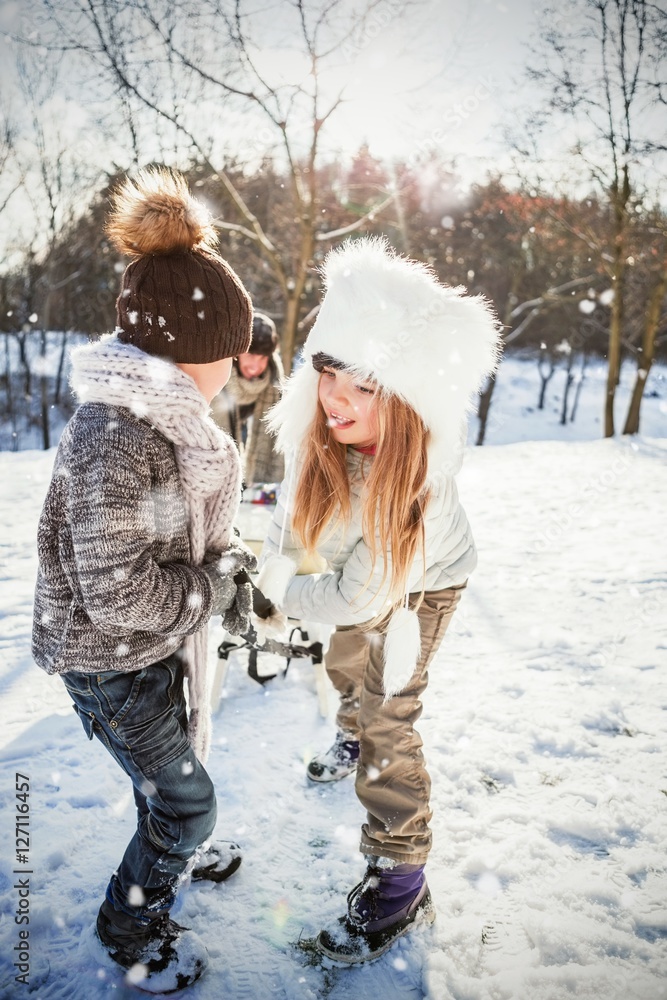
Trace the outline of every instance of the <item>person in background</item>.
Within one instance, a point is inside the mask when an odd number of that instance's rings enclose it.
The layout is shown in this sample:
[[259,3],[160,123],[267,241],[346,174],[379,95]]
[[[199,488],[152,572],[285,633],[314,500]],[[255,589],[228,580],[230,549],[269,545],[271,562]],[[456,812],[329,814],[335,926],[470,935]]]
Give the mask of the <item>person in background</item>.
[[252,339],[248,351],[239,354],[233,365],[230,377],[225,387],[213,400],[211,406],[213,417],[218,426],[231,435],[238,445],[242,460],[246,486],[280,482],[284,475],[284,458],[274,447],[273,438],[267,432],[263,420],[267,412],[280,398],[280,384],[285,377],[278,347],[279,342],[275,324],[265,313],[254,312]]

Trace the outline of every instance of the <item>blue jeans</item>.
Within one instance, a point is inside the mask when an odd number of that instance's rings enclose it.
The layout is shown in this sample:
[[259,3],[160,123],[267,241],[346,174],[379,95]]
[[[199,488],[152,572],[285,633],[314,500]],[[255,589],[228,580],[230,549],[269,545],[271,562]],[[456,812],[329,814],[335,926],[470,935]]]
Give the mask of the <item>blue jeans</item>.
[[216,799],[211,779],[193,752],[186,735],[187,720],[183,684],[183,668],[177,656],[171,657],[134,672],[105,671],[93,674],[72,671],[61,674],[88,737],[96,736],[132,780],[138,816],[137,830],[107,888],[107,897],[115,908],[146,922],[173,905],[179,879],[195,851],[210,837],[216,822]]

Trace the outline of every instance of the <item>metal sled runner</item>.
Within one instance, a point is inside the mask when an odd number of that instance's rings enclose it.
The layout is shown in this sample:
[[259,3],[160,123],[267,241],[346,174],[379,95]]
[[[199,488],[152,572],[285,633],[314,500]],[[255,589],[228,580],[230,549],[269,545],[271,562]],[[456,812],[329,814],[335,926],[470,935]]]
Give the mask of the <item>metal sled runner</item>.
[[[262,685],[275,678],[278,674],[259,674],[257,667],[258,653],[271,653],[286,658],[286,664],[281,676],[286,675],[292,659],[311,659],[314,670],[319,712],[322,717],[326,718],[328,714],[328,701],[325,670],[323,660],[323,643],[317,639],[310,640],[309,632],[303,624],[297,624],[292,629],[287,642],[268,639],[263,643],[257,643],[253,631],[239,641],[224,640],[218,647],[218,662],[211,694],[211,706],[213,713],[218,709],[231,653],[247,648],[249,652],[247,671],[249,676],[258,683]],[[300,642],[292,642],[295,633],[299,633]]]

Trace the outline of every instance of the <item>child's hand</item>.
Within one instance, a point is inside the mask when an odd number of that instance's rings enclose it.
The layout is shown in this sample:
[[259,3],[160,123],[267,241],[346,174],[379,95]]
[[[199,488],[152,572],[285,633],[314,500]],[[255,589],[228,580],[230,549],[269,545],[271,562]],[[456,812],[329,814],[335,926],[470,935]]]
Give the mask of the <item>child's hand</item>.
[[236,596],[234,601],[222,616],[223,627],[232,635],[242,635],[247,632],[250,626],[250,621],[253,599],[253,592],[252,585],[249,581],[245,570],[241,570],[234,578],[236,589]]
[[204,560],[205,564],[215,564],[220,572],[228,574],[232,576],[240,570],[255,571],[257,564],[257,558],[250,548],[242,542],[240,538],[234,537],[226,549],[222,553],[207,552]]
[[233,604],[237,596],[237,585],[232,574],[222,571],[217,563],[210,563],[201,568],[207,576],[211,584],[213,598],[211,608],[211,615],[223,615]]
[[261,645],[268,639],[282,637],[287,627],[287,618],[253,583],[253,612],[251,616],[251,623],[257,637],[257,641]]

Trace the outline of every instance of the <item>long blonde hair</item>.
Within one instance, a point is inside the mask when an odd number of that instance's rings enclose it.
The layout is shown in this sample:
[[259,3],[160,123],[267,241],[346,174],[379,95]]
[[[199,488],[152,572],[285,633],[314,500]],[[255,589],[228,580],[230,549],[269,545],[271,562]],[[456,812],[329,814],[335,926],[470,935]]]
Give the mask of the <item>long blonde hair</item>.
[[[362,536],[369,549],[373,568],[378,556],[378,542],[383,561],[381,588],[387,578],[388,564],[386,554],[391,551],[391,568],[389,598],[391,605],[364,625],[371,629],[404,599],[409,573],[420,541],[425,563],[424,513],[431,496],[431,490],[426,488],[428,431],[417,412],[397,396],[378,387],[375,395],[378,431],[376,455],[363,487]],[[302,459],[291,520],[292,529],[308,553],[313,554],[326,529],[326,537],[334,532],[340,521],[347,525],[351,518],[350,486],[346,461],[347,446],[336,441],[331,433],[323,407],[319,405],[302,449]],[[356,597],[361,596],[369,586],[373,575],[372,571]],[[418,606],[424,598],[423,578]]]

